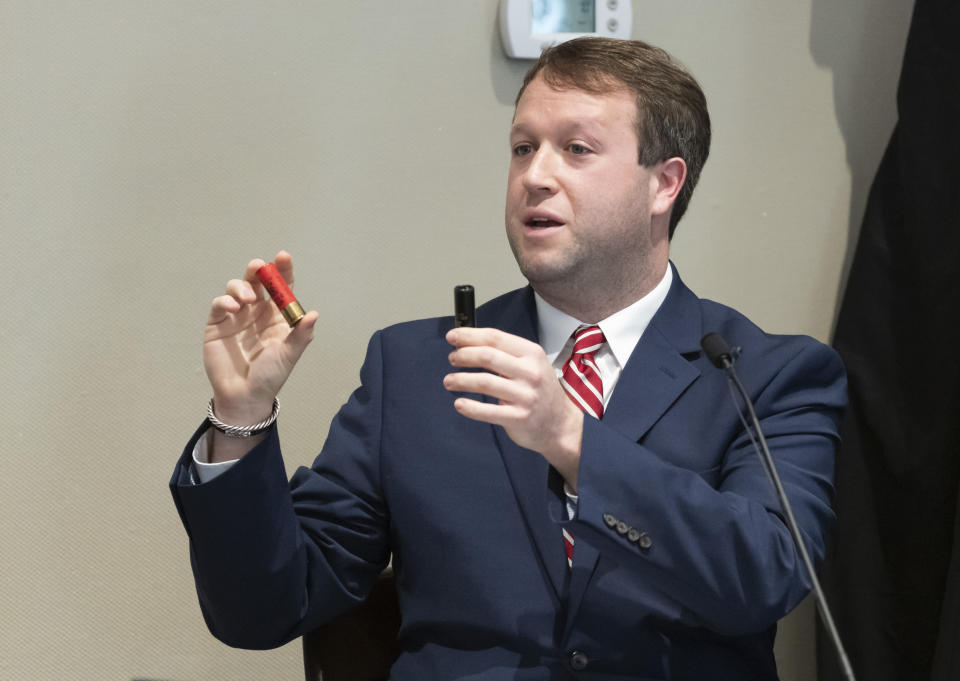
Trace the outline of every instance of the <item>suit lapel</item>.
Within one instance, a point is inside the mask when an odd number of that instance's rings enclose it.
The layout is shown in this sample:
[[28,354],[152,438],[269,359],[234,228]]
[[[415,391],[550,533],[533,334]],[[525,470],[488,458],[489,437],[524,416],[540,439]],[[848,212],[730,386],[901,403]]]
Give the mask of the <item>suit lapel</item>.
[[[633,440],[638,442],[701,373],[684,356],[700,352],[699,341],[702,326],[698,299],[682,282],[674,268],[674,279],[667,297],[653,318],[636,346],[623,370],[604,413],[603,423]],[[568,635],[585,592],[595,571],[600,554],[597,549],[582,542],[575,544],[573,569],[571,575],[569,595],[569,611],[564,637]]]
[[[650,323],[627,362],[604,414],[604,424],[620,432],[638,442],[701,373],[684,356],[699,352],[701,323],[698,299],[682,282],[674,268],[674,280],[667,298]],[[491,426],[528,532],[535,547],[543,570],[551,583],[559,605],[565,592],[568,598],[567,630],[571,625],[599,561],[599,550],[583,542],[575,545],[573,570],[568,573],[561,535],[557,524],[550,516],[550,508],[559,509],[563,501],[562,489],[558,485],[559,477],[540,454],[517,446],[500,426]],[[483,317],[484,309],[478,310],[478,323],[495,327],[538,343],[536,310],[532,291],[529,287],[508,300],[502,309],[489,320]]]
[[[493,431],[528,533],[537,552],[542,568],[553,588],[556,601],[559,605],[566,578],[566,560],[560,528],[550,519],[549,512],[551,501],[556,503],[557,497],[555,481],[551,482],[551,470],[546,460],[538,453],[516,445],[500,426],[492,426]],[[538,343],[536,308],[532,291],[529,287],[511,301],[496,320],[486,321],[482,316],[483,310],[478,311],[478,324],[485,325],[490,324],[510,333]],[[484,401],[495,402],[493,398],[486,397]]]
[[699,346],[701,323],[698,300],[682,282],[674,269],[672,286],[666,298],[637,344],[621,374],[613,395],[604,413],[603,422],[636,442],[644,435],[700,373],[684,356],[701,352]]
[[494,426],[494,431],[500,448],[500,452],[526,525],[527,530],[536,549],[543,570],[552,585],[557,604],[563,591],[566,578],[566,559],[560,527],[550,518],[549,511],[552,502],[556,503],[557,497],[550,482],[551,469],[548,463],[539,453],[520,447],[513,442],[502,428]]

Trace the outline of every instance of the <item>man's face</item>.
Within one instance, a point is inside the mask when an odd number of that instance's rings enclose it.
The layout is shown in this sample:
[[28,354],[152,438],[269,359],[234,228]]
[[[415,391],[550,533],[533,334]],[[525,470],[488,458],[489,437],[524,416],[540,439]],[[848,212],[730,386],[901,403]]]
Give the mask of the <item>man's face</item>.
[[650,276],[652,245],[650,204],[656,182],[653,173],[638,164],[638,140],[635,124],[637,112],[634,96],[624,89],[597,96],[578,89],[556,90],[537,77],[528,85],[517,105],[510,137],[512,155],[508,179],[505,219],[509,242],[524,276],[544,295],[561,287],[637,288],[637,281]]

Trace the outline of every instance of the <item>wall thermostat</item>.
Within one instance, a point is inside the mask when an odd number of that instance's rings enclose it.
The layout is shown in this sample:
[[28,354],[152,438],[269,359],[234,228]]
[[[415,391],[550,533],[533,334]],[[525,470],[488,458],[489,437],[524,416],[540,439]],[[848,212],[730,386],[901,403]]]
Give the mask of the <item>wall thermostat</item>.
[[578,37],[590,36],[628,39],[631,32],[632,9],[630,0],[500,0],[499,11],[500,30],[504,49],[509,58],[537,59],[544,48]]

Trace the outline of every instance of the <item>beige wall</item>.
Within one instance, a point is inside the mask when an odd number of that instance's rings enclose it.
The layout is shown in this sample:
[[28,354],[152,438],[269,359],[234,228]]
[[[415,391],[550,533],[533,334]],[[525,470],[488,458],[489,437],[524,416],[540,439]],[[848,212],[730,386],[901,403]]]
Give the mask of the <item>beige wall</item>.
[[[508,61],[500,51],[495,0],[302,2],[132,0],[0,1],[0,218],[4,284],[0,304],[0,551],[0,679],[299,679],[299,644],[272,652],[233,651],[206,633],[193,592],[185,537],[165,486],[174,461],[201,416],[208,396],[198,343],[209,300],[254,256],[270,257],[282,246],[296,255],[300,298],[329,319],[323,341],[342,362],[332,367],[313,346],[284,390],[283,435],[290,468],[311,461],[332,414],[353,387],[366,339],[377,327],[406,318],[449,313],[452,285],[471,281],[483,300],[521,284],[502,234],[502,205],[507,159],[506,130],[524,63]],[[694,71],[707,93],[715,125],[714,152],[674,244],[674,258],[687,282],[702,294],[735,305],[770,330],[829,338],[849,245],[861,216],[867,187],[894,121],[894,91],[911,4],[908,0],[813,0],[785,2],[634,2],[634,36],[668,47]],[[784,679],[811,679],[811,609],[788,618],[778,647]]]

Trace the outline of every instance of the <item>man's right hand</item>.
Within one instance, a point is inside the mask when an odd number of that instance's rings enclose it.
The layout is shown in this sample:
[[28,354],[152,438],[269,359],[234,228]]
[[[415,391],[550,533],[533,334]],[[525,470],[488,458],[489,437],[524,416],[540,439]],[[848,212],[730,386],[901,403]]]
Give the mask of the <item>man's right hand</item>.
[[[319,313],[310,311],[291,329],[256,277],[256,271],[266,263],[258,258],[248,264],[243,279],[229,280],[224,295],[214,298],[204,332],[203,355],[204,367],[213,390],[215,415],[224,423],[241,426],[254,424],[270,416],[274,399],[313,336],[313,331]],[[211,462],[234,459],[245,453],[262,438],[230,439],[215,430]],[[279,251],[274,261],[280,273],[292,288],[294,282],[292,257],[284,251]]]

